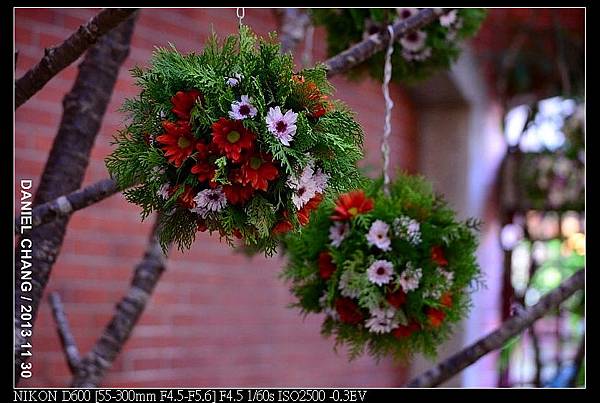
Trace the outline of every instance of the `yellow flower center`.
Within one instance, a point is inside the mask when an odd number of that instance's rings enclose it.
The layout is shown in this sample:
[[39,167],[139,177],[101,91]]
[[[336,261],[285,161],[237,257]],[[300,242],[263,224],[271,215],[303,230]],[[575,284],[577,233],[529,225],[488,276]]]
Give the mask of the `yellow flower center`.
[[352,208],[348,209],[348,213],[352,216],[354,216],[358,214],[358,209],[355,207],[350,207]]
[[262,165],[262,161],[261,159],[256,157],[252,157],[250,161],[250,166],[252,169],[257,170]]
[[177,142],[177,144],[181,149],[186,148],[190,146],[191,144],[190,140],[184,137],[180,137]]
[[234,143],[235,143],[240,139],[241,135],[239,132],[234,130],[234,131],[229,132],[226,137],[229,142],[233,144]]

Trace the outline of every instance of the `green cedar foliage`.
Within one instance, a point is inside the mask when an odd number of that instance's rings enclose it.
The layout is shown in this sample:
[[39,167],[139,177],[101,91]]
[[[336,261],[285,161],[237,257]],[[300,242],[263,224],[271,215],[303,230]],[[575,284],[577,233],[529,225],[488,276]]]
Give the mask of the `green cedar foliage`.
[[[272,229],[283,220],[289,219],[296,232],[300,225],[296,217],[297,209],[292,202],[293,190],[287,184],[291,176],[298,176],[310,161],[329,177],[324,195],[325,199],[356,186],[360,178],[355,164],[362,156],[363,133],[352,112],[339,101],[330,100],[333,89],[327,80],[324,65],[295,72],[292,55],[282,55],[274,33],[267,38],[259,38],[243,25],[238,35],[229,36],[220,42],[213,33],[201,53],[182,54],[173,46],[156,48],[147,67],[134,67],[131,72],[140,91],[137,97],[125,101],[121,109],[130,117],[127,126],[114,138],[115,150],[106,159],[107,168],[120,187],[131,188],[124,192],[126,199],[142,207],[142,219],[155,211],[160,212],[160,241],[164,248],[174,242],[182,250],[189,248],[194,240],[198,222],[211,232],[216,231],[230,243],[240,235],[246,245],[271,254],[279,243]],[[191,108],[189,122],[195,141],[210,145],[212,138],[212,125],[221,118],[229,119],[233,101],[239,101],[242,95],[248,95],[257,111],[256,117],[241,120],[244,127],[255,134],[254,151],[271,156],[278,171],[277,177],[269,182],[267,191],[254,189],[251,199],[241,204],[228,204],[221,210],[201,217],[181,203],[187,188],[193,195],[209,187],[208,182],[202,182],[189,170],[200,159],[196,151],[179,166],[171,164],[165,154],[165,146],[155,139],[164,133],[162,121],[177,122],[180,118],[173,111],[175,93],[199,91],[202,97]],[[268,129],[265,119],[269,108],[280,105],[282,112],[291,109],[297,113],[297,131],[289,147],[282,144]],[[214,168],[213,187],[231,184],[232,169],[239,168],[223,154],[210,162]],[[167,198],[159,194],[164,184],[168,184],[171,192]],[[241,76],[238,85],[231,86],[226,80]]]
[[[294,304],[303,314],[325,313],[322,334],[335,336],[336,346],[346,345],[351,360],[366,352],[378,359],[389,356],[404,361],[416,352],[434,358],[437,346],[450,336],[453,324],[464,318],[470,307],[470,291],[483,284],[475,255],[479,222],[472,219],[462,222],[457,221],[455,214],[441,197],[433,192],[431,186],[421,177],[402,174],[391,185],[390,197],[384,195],[381,180],[370,181],[364,193],[375,202],[372,210],[356,216],[349,221],[350,231],[338,247],[333,246],[328,233],[334,222],[330,218],[336,204],[332,200],[322,204],[313,214],[310,222],[300,234],[287,235],[284,242],[289,261],[281,275],[291,286],[291,291],[297,300]],[[365,322],[371,317],[370,308],[392,308],[385,298],[388,293],[402,289],[398,277],[410,266],[423,269],[418,289],[405,292],[406,301],[395,311],[394,321],[401,327],[416,322],[420,328],[409,335],[397,335],[393,331],[379,334],[371,332]],[[364,318],[358,325],[343,323],[336,313],[336,300],[342,298],[340,280],[343,274],[346,278],[346,288],[357,293],[358,297],[353,298]],[[391,240],[391,251],[383,251],[367,241],[366,235],[375,220],[382,220],[389,225],[388,236]],[[381,286],[369,281],[367,269],[375,260],[387,260],[393,264],[394,272],[389,283]],[[407,238],[395,233],[393,223],[397,217],[408,217],[419,222],[420,242],[414,245]],[[329,279],[323,279],[320,273],[319,255],[324,251],[328,252],[336,268]],[[453,279],[449,281],[440,275],[439,264],[432,259],[433,246],[440,247],[447,262],[441,269],[452,273]],[[428,313],[431,308],[440,310],[445,314],[440,327],[432,326]],[[452,303],[448,307],[443,304],[443,294],[450,295]]]

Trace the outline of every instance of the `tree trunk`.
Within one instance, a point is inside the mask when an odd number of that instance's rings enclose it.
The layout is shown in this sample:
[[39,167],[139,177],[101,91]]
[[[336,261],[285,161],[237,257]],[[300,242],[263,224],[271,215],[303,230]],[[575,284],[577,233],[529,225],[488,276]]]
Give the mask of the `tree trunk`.
[[[100,39],[87,53],[83,61],[79,66],[79,73],[72,89],[63,99],[63,112],[61,123],[34,198],[34,205],[41,204],[78,189],[81,185],[89,160],[90,153],[108,105],[121,65],[128,55],[135,19],[131,17]],[[24,350],[22,345],[31,342],[31,337],[23,337],[21,330],[21,322],[20,308],[29,297],[32,317],[30,322],[33,326],[44,289],[48,281],[52,268],[61,248],[69,218],[66,216],[32,230],[23,235],[31,240],[32,258],[32,290],[28,292],[21,291],[20,266],[21,247],[17,246],[16,259],[15,365],[15,379],[19,382],[21,365],[29,358],[21,354]]]

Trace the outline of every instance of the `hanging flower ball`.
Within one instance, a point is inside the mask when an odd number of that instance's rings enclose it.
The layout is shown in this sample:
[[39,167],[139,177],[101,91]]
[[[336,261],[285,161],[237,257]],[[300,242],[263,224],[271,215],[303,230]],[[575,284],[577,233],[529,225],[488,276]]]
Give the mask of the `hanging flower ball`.
[[230,243],[240,238],[245,245],[269,254],[275,250],[280,236],[308,224],[310,215],[324,199],[356,187],[359,179],[356,163],[362,156],[363,134],[352,113],[340,102],[331,101],[332,86],[327,81],[324,65],[295,72],[292,55],[282,55],[275,38],[259,39],[245,26],[241,26],[239,35],[229,36],[221,44],[213,34],[201,53],[181,54],[174,48],[157,48],[147,68],[136,68],[132,71],[141,94],[124,102],[123,110],[129,114],[130,122],[116,138],[116,148],[106,161],[109,172],[122,188],[127,199],[141,207],[143,218],[155,211],[160,213],[159,239],[164,248],[174,242],[182,250],[190,247],[198,231],[216,231]]
[[453,324],[465,317],[470,303],[470,287],[480,283],[480,271],[475,258],[477,221],[457,222],[454,213],[439,196],[434,194],[429,184],[420,177],[401,175],[390,186],[389,197],[383,192],[381,181],[372,182],[366,190],[355,190],[341,195],[334,201],[322,203],[312,216],[310,222],[300,234],[290,234],[284,239],[289,262],[282,275],[291,283],[291,291],[297,299],[296,305],[305,313],[325,313],[322,334],[335,336],[337,344],[347,344],[351,359],[366,351],[377,358],[389,355],[405,360],[415,353],[434,355],[437,346],[449,336]]
[[[406,83],[424,79],[441,69],[447,69],[459,56],[462,42],[476,33],[486,14],[485,9],[469,8],[452,9],[421,29],[406,34],[400,38],[394,46],[392,57],[393,71],[392,79]],[[333,56],[371,35],[386,32],[388,25],[414,17],[419,12],[419,8],[392,8],[376,9],[372,8],[354,9],[335,9],[317,8],[310,11],[315,24],[324,26],[327,32],[328,55]],[[372,77],[382,80],[384,50],[347,72],[352,77],[359,77],[368,72]]]

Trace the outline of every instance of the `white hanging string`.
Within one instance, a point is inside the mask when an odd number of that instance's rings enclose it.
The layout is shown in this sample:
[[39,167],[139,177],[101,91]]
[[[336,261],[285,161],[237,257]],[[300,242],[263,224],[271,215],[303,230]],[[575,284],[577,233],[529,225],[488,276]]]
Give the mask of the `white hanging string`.
[[391,79],[392,69],[391,57],[394,47],[394,40],[393,42],[394,33],[392,25],[388,25],[388,30],[390,37],[385,57],[384,76],[382,87],[385,103],[385,115],[384,128],[381,149],[383,157],[383,177],[384,181],[383,186],[385,196],[389,196],[390,177],[389,172],[390,154],[389,137],[391,133],[391,112],[394,104],[389,94],[389,83]]
[[245,17],[245,8],[237,8],[236,11],[236,15],[238,18],[239,22],[239,26],[241,27],[243,18]]

